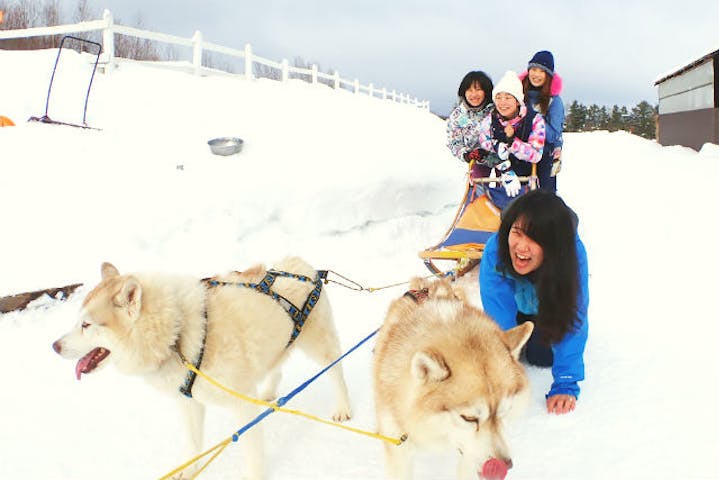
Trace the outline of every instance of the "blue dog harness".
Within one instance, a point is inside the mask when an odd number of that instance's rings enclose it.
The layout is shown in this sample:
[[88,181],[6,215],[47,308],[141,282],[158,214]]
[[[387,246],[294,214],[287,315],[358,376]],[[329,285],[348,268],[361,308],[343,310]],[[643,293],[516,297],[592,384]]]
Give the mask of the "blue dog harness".
[[[298,274],[282,271],[268,270],[265,276],[259,283],[241,282],[230,282],[215,280],[211,278],[202,280],[210,287],[227,286],[236,286],[249,288],[268,295],[280,304],[290,317],[293,323],[293,329],[285,348],[287,348],[296,340],[312,310],[320,298],[323,281],[327,281],[328,270],[318,270],[314,279]],[[314,287],[300,309],[289,300],[272,289],[273,284],[278,277],[292,278],[299,281],[313,283]],[[185,382],[178,390],[189,398],[193,397],[191,391],[197,374],[191,370],[187,374]],[[203,333],[202,346],[194,366],[199,371],[203,356],[206,338],[207,313],[205,309],[205,328]]]

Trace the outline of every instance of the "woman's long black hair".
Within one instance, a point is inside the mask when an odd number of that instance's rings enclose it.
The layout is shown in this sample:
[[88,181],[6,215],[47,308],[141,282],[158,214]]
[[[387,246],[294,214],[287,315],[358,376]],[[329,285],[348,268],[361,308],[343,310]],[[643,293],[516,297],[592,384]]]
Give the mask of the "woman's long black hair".
[[485,94],[485,97],[482,103],[477,108],[483,108],[487,105],[492,102],[493,83],[490,77],[484,71],[470,71],[463,78],[458,88],[458,95],[462,101],[466,102],[465,95],[466,91],[475,83],[478,83]]
[[577,216],[560,197],[551,191],[534,190],[514,200],[503,213],[498,235],[498,246],[499,264],[504,271],[516,277],[520,276],[513,268],[509,252],[508,239],[512,225],[518,220],[527,235],[543,248],[543,262],[536,270],[527,275],[535,286],[539,303],[536,325],[541,339],[546,343],[557,343],[578,324],[577,299],[580,287],[576,244]]

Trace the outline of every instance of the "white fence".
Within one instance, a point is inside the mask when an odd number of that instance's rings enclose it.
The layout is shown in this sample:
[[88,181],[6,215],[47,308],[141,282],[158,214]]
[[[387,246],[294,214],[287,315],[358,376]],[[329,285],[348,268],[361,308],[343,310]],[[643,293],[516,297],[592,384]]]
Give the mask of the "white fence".
[[103,40],[102,62],[105,66],[105,73],[112,72],[116,64],[114,44],[114,34],[122,35],[179,46],[192,48],[192,67],[196,75],[207,73],[210,69],[202,65],[203,53],[207,51],[244,59],[244,76],[248,79],[254,79],[254,63],[276,69],[280,72],[280,81],[287,81],[292,73],[307,76],[312,84],[320,80],[336,89],[344,88],[352,91],[356,94],[362,93],[374,97],[412,105],[429,111],[429,102],[384,88],[375,88],[372,83],[365,86],[356,79],[351,81],[341,78],[336,70],[332,75],[318,71],[316,64],[309,69],[290,66],[286,59],[276,62],[255,55],[250,44],[246,44],[243,50],[227,47],[204,41],[201,32],[196,31],[191,39],[143,30],[114,23],[112,13],[105,9],[102,20],[82,22],[74,24],[13,30],[0,30],[0,39],[10,39],[101,31]]

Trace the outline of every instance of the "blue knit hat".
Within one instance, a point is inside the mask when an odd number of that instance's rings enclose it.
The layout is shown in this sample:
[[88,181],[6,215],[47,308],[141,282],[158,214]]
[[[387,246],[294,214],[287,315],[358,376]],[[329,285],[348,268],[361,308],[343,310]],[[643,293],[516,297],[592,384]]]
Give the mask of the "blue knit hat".
[[539,68],[545,71],[550,75],[554,76],[554,61],[552,53],[548,51],[538,51],[532,58],[529,62],[527,69],[533,68]]

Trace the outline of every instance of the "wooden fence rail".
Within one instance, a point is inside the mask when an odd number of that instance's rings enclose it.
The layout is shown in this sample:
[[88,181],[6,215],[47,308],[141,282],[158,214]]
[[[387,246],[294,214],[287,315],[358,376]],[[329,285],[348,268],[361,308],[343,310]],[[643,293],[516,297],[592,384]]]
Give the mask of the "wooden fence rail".
[[192,48],[192,65],[194,73],[198,75],[209,72],[209,68],[203,66],[202,61],[204,52],[211,52],[226,55],[244,60],[244,78],[254,79],[254,64],[278,70],[281,81],[287,81],[291,74],[306,76],[311,83],[325,83],[335,89],[347,89],[356,94],[365,94],[371,97],[412,105],[429,111],[429,101],[424,100],[384,88],[375,88],[372,83],[362,86],[358,79],[350,80],[341,78],[338,72],[331,74],[319,72],[316,65],[311,65],[310,69],[290,66],[286,59],[277,62],[255,55],[250,44],[246,44],[243,49],[232,48],[205,41],[201,32],[196,31],[191,38],[187,38],[144,30],[115,23],[111,12],[106,9],[103,13],[103,19],[64,25],[11,30],[0,30],[0,40],[46,36],[73,34],[99,31],[102,35],[103,50],[101,59],[106,73],[111,73],[117,63],[114,44],[116,34],[178,46]]

